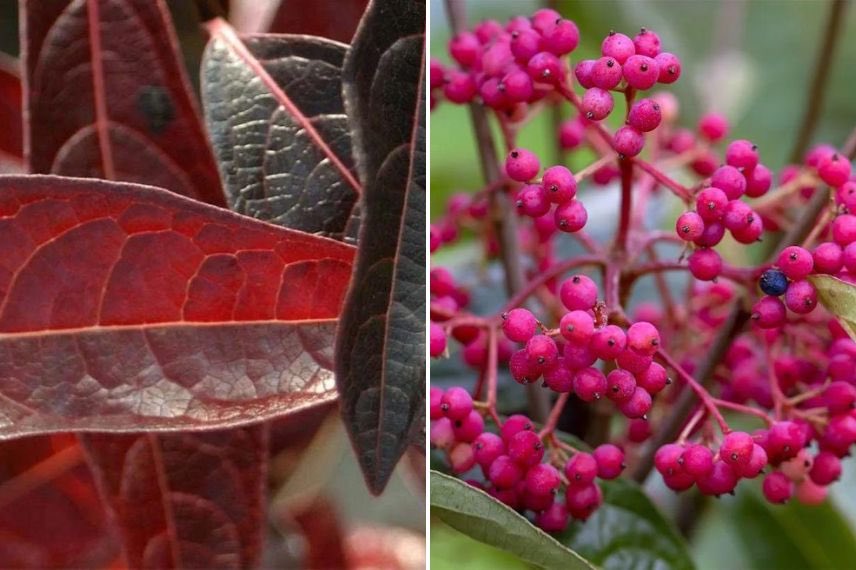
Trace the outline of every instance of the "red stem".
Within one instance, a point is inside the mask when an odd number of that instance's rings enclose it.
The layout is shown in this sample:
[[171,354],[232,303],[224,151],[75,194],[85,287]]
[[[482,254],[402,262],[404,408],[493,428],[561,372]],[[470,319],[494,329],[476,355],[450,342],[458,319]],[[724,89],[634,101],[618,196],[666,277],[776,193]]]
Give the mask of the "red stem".
[[557,399],[544,426],[538,435],[542,439],[547,435],[555,431],[557,423],[568,400],[570,395],[569,393],[563,393]]
[[655,166],[639,158],[633,158],[632,161],[642,170],[651,176],[661,184],[673,192],[683,201],[688,204],[692,201],[692,194],[689,189],[668,176]]
[[731,431],[727,423],[717,407],[713,397],[707,391],[703,386],[699,383],[688,373],[667,353],[661,349],[656,353],[664,362],[676,372],[681,379],[685,381],[696,394],[720,426],[721,431],[726,434]]
[[630,229],[632,201],[632,192],[633,162],[625,158],[620,158],[619,163],[621,174],[621,193],[620,216],[618,229],[615,243],[618,252],[626,252],[627,239]]

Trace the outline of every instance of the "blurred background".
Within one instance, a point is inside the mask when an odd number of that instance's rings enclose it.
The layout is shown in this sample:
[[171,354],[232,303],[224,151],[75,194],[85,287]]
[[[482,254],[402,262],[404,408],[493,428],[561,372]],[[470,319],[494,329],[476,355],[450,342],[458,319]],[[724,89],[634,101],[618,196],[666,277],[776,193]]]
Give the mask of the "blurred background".
[[[692,1],[688,0],[580,1],[479,0],[466,2],[469,25],[488,17],[502,21],[550,5],[578,23],[582,39],[573,59],[599,57],[600,41],[611,29],[632,36],[645,26],[661,35],[664,50],[676,53],[682,60],[681,80],[667,88],[679,99],[682,127],[694,128],[700,115],[711,110],[724,114],[732,125],[729,137],[750,139],[759,146],[762,161],[775,172],[789,162],[808,97],[808,91],[831,3],[823,0],[760,0]],[[742,485],[736,496],[700,502],[694,524],[687,531],[693,557],[700,569],[839,568],[841,564],[828,556],[833,549],[856,552],[856,464],[849,460],[842,481],[832,487],[831,499],[822,507],[771,507],[757,497],[758,482]],[[456,192],[477,190],[484,185],[466,107],[442,103],[431,113],[431,219],[441,216],[447,198]],[[835,53],[812,141],[841,145],[856,124],[856,43],[850,40],[856,30],[856,8],[844,9],[841,40]],[[519,568],[519,562],[500,551],[476,542],[432,518],[431,557],[436,568]],[[478,263],[481,249],[465,238],[433,257],[433,264],[449,266],[486,291],[501,296],[496,268]],[[611,236],[618,200],[616,188],[595,189],[583,185],[581,191],[591,220],[608,222],[592,226],[595,237]],[[555,157],[556,126],[551,112],[542,113],[521,130],[518,144],[546,157]],[[446,49],[450,35],[444,0],[430,0],[431,56],[445,63],[451,62]],[[432,383],[473,385],[473,372],[450,361],[432,362]],[[675,495],[657,482],[647,490],[658,505],[673,516],[677,511]],[[671,226],[678,206],[670,202],[655,204],[652,225]],[[572,153],[567,164],[575,171],[589,164],[593,157],[585,151]],[[755,255],[752,247],[727,252],[726,257],[737,264]],[[473,295],[473,312],[496,307],[498,301]],[[511,387],[500,398],[524,398]],[[622,113],[613,113],[609,120],[615,129]],[[645,298],[647,288],[640,286],[639,297]],[[570,245],[565,255],[575,253]]]

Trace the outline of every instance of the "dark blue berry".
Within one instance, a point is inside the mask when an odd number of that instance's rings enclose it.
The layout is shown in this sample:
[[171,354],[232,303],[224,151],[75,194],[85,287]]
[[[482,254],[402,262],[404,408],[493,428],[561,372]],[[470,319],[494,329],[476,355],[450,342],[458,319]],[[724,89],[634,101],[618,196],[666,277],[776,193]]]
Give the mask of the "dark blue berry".
[[761,289],[765,294],[775,296],[780,296],[787,291],[789,282],[785,274],[781,271],[777,269],[769,269],[762,274],[759,281],[759,285]]

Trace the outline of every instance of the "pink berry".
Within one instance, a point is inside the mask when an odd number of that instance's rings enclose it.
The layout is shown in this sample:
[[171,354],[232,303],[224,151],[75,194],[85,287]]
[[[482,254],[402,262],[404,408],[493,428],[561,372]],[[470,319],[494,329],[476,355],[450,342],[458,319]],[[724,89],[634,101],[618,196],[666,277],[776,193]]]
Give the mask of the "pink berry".
[[530,18],[533,28],[542,34],[549,32],[556,24],[557,21],[561,20],[561,15],[556,10],[548,8],[543,8],[534,12],[531,18]]
[[558,393],[567,393],[572,391],[573,387],[573,372],[565,364],[564,358],[561,357],[556,360],[552,366],[545,370],[543,375],[545,385],[552,390]]
[[850,179],[851,171],[851,163],[847,158],[837,153],[836,153],[819,161],[818,168],[818,174],[823,181],[830,186],[834,187],[838,187],[842,185]]
[[630,126],[640,132],[650,132],[657,128],[662,120],[662,116],[659,104],[652,99],[642,99],[633,104],[630,110],[627,121]]
[[619,410],[627,417],[633,419],[645,417],[652,407],[652,399],[650,394],[641,387],[637,386],[632,395],[626,400],[619,405]]
[[743,174],[746,179],[746,196],[753,198],[757,198],[764,195],[770,189],[772,182],[772,173],[767,167],[759,163],[756,167],[750,170],[744,170]]
[[574,75],[581,86],[586,89],[590,89],[594,87],[594,84],[592,80],[592,75],[596,61],[597,60],[582,60],[576,64],[574,68]]
[[755,443],[749,460],[747,464],[743,466],[734,466],[735,472],[739,472],[739,476],[746,478],[753,479],[759,475],[767,465],[768,461],[768,456],[764,448],[757,443]]
[[724,214],[727,205],[729,201],[727,194],[721,189],[714,187],[708,187],[701,191],[696,198],[696,204],[697,212],[705,222],[711,222],[720,220]]
[[803,279],[811,273],[814,267],[813,257],[810,252],[803,248],[798,246],[788,246],[780,254],[777,260],[777,265],[788,278],[792,280],[798,280]]
[[559,327],[561,335],[568,341],[573,343],[587,345],[592,337],[594,330],[594,319],[587,311],[579,310],[574,310],[565,314],[560,321]]
[[705,225],[703,218],[696,212],[690,211],[680,215],[676,221],[676,233],[682,240],[689,241],[693,241],[699,238],[704,231]]
[[738,477],[730,465],[720,460],[715,462],[711,471],[705,476],[698,479],[697,484],[700,491],[706,495],[713,495],[717,496],[730,493],[734,490],[738,481]]
[[544,495],[553,493],[558,488],[561,483],[560,475],[557,469],[551,465],[546,463],[541,463],[534,466],[528,470],[525,476],[526,491],[536,495]]
[[591,402],[601,398],[606,393],[607,387],[607,383],[606,378],[602,372],[595,368],[589,367],[578,371],[574,376],[573,381],[573,390],[582,401]]
[[712,471],[714,463],[714,455],[712,451],[704,445],[696,444],[690,444],[683,451],[680,459],[683,469],[692,476],[697,479],[706,476]]
[[758,215],[748,204],[736,199],[732,199],[726,206],[722,219],[723,226],[733,232],[739,232],[751,226]]
[[790,480],[782,472],[770,472],[764,479],[762,487],[765,498],[772,503],[785,503],[791,498],[793,491],[793,486]]
[[566,343],[564,349],[564,357],[566,366],[571,370],[578,371],[593,365],[596,362],[597,358],[591,350],[588,345]]
[[627,332],[627,339],[628,347],[637,353],[650,356],[654,354],[658,350],[660,343],[660,337],[659,332],[655,326],[647,322],[637,322],[630,326]]
[[529,357],[529,353],[524,349],[512,353],[509,362],[509,371],[513,379],[520,384],[525,385],[535,382],[542,375],[543,367],[532,361]]
[[518,69],[511,71],[504,76],[500,85],[501,89],[503,89],[508,99],[515,103],[526,102],[532,98],[534,88],[532,80],[526,72]]
[[584,275],[575,275],[562,283],[560,290],[560,298],[563,304],[569,311],[578,310],[588,310],[594,307],[597,301],[598,290],[596,285],[592,279]]
[[658,83],[671,84],[678,80],[681,74],[681,63],[679,58],[673,54],[666,52],[662,52],[654,58],[659,70]]
[[595,355],[602,360],[615,360],[627,345],[627,335],[621,328],[615,325],[608,325],[595,332],[590,342],[590,346]]
[[755,168],[758,163],[759,158],[756,145],[747,140],[738,139],[730,143],[726,150],[726,163],[731,166],[738,168],[743,168],[749,170]]
[[518,212],[522,215],[534,218],[542,216],[550,210],[550,202],[547,195],[547,191],[540,185],[531,184],[523,186],[517,194],[515,200],[515,206]]
[[461,104],[470,102],[475,96],[478,90],[475,82],[470,74],[454,71],[447,74],[445,83],[443,87],[444,96],[450,101],[454,103]]
[[477,437],[473,443],[474,456],[477,463],[484,469],[489,468],[496,458],[505,453],[505,445],[499,436],[490,432],[484,432]]
[[508,456],[515,462],[524,467],[530,467],[539,464],[544,454],[544,446],[537,434],[533,431],[521,431],[513,436],[508,443]]
[[433,357],[438,357],[442,355],[446,348],[446,336],[441,326],[431,321],[430,328],[430,355]]
[[622,69],[623,75],[629,86],[641,90],[646,90],[651,88],[657,82],[660,75],[660,70],[657,61],[653,58],[642,55],[633,55],[626,60],[622,65]]
[[842,472],[842,468],[840,459],[832,453],[825,451],[821,451],[814,459],[812,467],[808,475],[815,484],[825,486],[834,482],[840,478]]
[[579,29],[573,21],[565,19],[561,19],[556,21],[554,26],[543,34],[542,46],[547,50],[559,56],[565,55],[570,53],[576,48],[579,43],[580,36]]
[[822,486],[815,484],[811,479],[807,479],[796,486],[796,491],[795,496],[800,503],[807,505],[818,505],[823,503],[826,498],[828,491],[827,487]]
[[742,173],[736,167],[725,165],[718,168],[711,177],[711,186],[721,189],[725,193],[729,200],[736,200],[744,194],[746,189],[746,179]]
[[832,232],[833,240],[841,246],[845,247],[856,240],[856,215],[846,214],[837,217],[832,223]]
[[814,260],[814,270],[819,273],[826,273],[830,275],[834,275],[840,271],[844,264],[844,250],[836,243],[828,241],[820,244],[815,248],[811,258]]
[[619,476],[624,468],[624,452],[615,445],[606,443],[599,446],[594,449],[592,454],[597,464],[597,476],[602,479],[609,480],[613,479]]
[[849,274],[856,276],[856,242],[852,242],[843,249],[842,259],[844,267],[846,268]]
[[556,533],[564,531],[568,525],[569,515],[564,505],[558,502],[553,502],[549,507],[537,515],[535,519],[535,524],[545,532]]
[[510,341],[522,343],[527,342],[535,334],[538,325],[538,321],[531,312],[523,308],[515,308],[502,315],[503,320],[502,327],[504,334]]
[[785,324],[786,320],[786,308],[783,302],[777,297],[769,295],[763,297],[753,306],[751,317],[758,326],[763,329],[774,329],[779,328]]
[[580,200],[572,199],[557,206],[554,215],[555,225],[561,231],[567,233],[571,233],[579,231],[585,227],[588,219],[588,213]]
[[661,41],[658,35],[654,32],[643,27],[640,32],[634,38],[633,42],[635,49],[635,53],[641,55],[654,58],[660,53],[661,45]]
[[430,437],[430,441],[432,445],[439,449],[449,449],[454,445],[455,441],[454,431],[452,422],[449,418],[443,417],[431,423]]
[[720,449],[720,456],[725,463],[738,466],[745,465],[748,463],[751,456],[754,443],[752,436],[745,432],[735,431],[727,434],[723,439]]
[[445,416],[441,407],[442,399],[444,392],[440,387],[431,387],[429,395],[430,395],[430,420],[437,420]]
[[595,87],[607,90],[611,90],[619,84],[622,78],[622,70],[621,66],[614,58],[608,57],[602,57],[593,64],[589,77],[591,83]]
[[586,520],[602,503],[603,499],[601,490],[594,482],[586,486],[568,488],[565,499],[565,506],[569,514],[574,518],[578,520]]
[[523,477],[523,471],[520,466],[507,455],[502,455],[495,459],[491,464],[488,470],[488,479],[499,489],[509,489],[515,486]]
[[454,433],[457,441],[461,441],[469,443],[473,442],[480,434],[484,432],[484,419],[477,410],[473,410],[466,418],[453,422]]
[[583,142],[585,134],[585,126],[579,120],[571,119],[563,122],[560,126],[558,135],[560,147],[564,150],[572,150],[578,148]]
[[430,78],[430,86],[432,90],[443,87],[445,73],[445,69],[442,63],[434,59],[431,59],[429,72]]
[[785,294],[785,304],[790,311],[799,314],[807,314],[814,310],[817,304],[817,292],[814,286],[806,280],[792,282]]
[[619,64],[623,64],[627,59],[636,53],[635,47],[633,41],[626,35],[611,31],[603,41],[601,47],[602,56],[614,58]]
[[505,169],[507,174],[511,179],[521,182],[526,182],[536,177],[540,169],[540,163],[537,157],[533,152],[522,148],[512,149],[506,160]]
[[717,142],[723,139],[727,135],[729,128],[727,119],[722,115],[715,113],[709,113],[700,118],[698,128],[700,133],[703,137],[712,142]]
[[646,370],[636,375],[637,385],[645,390],[650,394],[654,395],[662,391],[669,382],[668,376],[666,370],[659,363],[652,363]]
[[489,43],[503,33],[503,28],[501,24],[495,20],[483,20],[474,27],[473,32],[482,44],[485,44]]
[[684,446],[674,443],[664,445],[657,450],[654,457],[654,464],[657,471],[663,475],[670,475],[682,471],[681,458],[684,452]]
[[507,418],[500,430],[502,439],[507,445],[513,436],[522,431],[532,431],[534,427],[531,421],[528,417],[517,414]]
[[458,474],[468,471],[476,465],[472,447],[469,443],[465,443],[457,443],[451,450],[449,454],[449,459],[452,471]]
[[704,281],[714,280],[722,272],[722,260],[718,253],[714,250],[705,248],[696,250],[688,257],[688,264],[690,271],[695,278]]
[[553,84],[557,84],[563,81],[564,77],[564,68],[557,56],[551,53],[542,51],[533,56],[529,61],[527,65],[527,71],[532,79],[537,82]]
[[650,366],[653,362],[653,357],[639,354],[629,349],[626,349],[617,357],[616,362],[620,368],[626,370],[632,374],[637,375],[643,374]]
[[468,32],[464,32],[455,36],[449,43],[449,51],[451,56],[461,67],[468,68],[474,64],[479,56],[481,51],[481,44],[478,39],[473,33]]
[[558,165],[546,169],[542,178],[541,184],[546,190],[548,199],[554,203],[563,203],[569,201],[575,196],[577,188],[577,184],[574,176],[568,168]]
[[638,155],[643,149],[645,141],[644,135],[632,127],[628,126],[623,126],[617,130],[614,136],[613,145],[616,151],[621,155],[628,157],[632,157]]
[[585,452],[578,452],[567,461],[564,468],[564,473],[568,480],[568,484],[575,487],[586,486],[592,483],[597,475],[598,471],[598,465],[593,455]]
[[473,409],[473,403],[472,398],[466,390],[460,387],[451,387],[443,395],[441,401],[441,408],[445,416],[453,421],[465,419]]
[[587,90],[582,98],[581,107],[583,113],[588,120],[597,121],[605,119],[611,112],[614,106],[614,101],[610,92],[596,87]]
[[535,335],[526,343],[526,349],[530,362],[534,363],[542,367],[549,367],[555,362],[558,357],[558,349],[554,340],[546,335]]
[[629,399],[633,394],[636,388],[636,381],[634,377],[630,372],[620,369],[614,369],[607,376],[607,387],[606,396],[611,400],[617,403],[623,402]]
[[516,31],[511,34],[510,47],[511,52],[518,63],[525,66],[531,58],[541,51],[541,36],[538,32],[531,30],[524,30]]

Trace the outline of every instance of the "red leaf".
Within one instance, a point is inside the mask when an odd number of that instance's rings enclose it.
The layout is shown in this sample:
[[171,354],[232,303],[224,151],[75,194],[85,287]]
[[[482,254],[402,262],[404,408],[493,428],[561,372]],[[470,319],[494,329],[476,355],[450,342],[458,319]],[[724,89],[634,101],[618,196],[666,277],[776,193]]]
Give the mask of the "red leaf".
[[0,126],[0,163],[4,162],[3,158],[10,159],[23,159],[22,144],[22,98],[20,74],[17,61],[0,53]]
[[264,525],[263,491],[265,484],[267,453],[267,429],[265,425],[211,432],[156,436],[152,434],[118,435],[86,435],[82,439],[92,464],[97,465],[96,480],[121,529],[127,564],[132,568],[249,568],[258,566]]
[[183,68],[178,58],[177,44],[163,0],[53,0],[49,2],[28,0],[22,2],[23,48],[26,75],[25,96],[29,115],[27,153],[31,172],[93,177],[152,184],[217,205],[225,204],[214,159],[208,146]]
[[273,16],[268,31],[274,33],[292,33],[313,35],[325,37],[346,43],[350,43],[369,0],[282,0]]
[[260,421],[335,398],[331,349],[336,320],[350,276],[353,248],[334,241],[266,224],[150,187],[90,180],[35,176],[0,178],[0,438],[58,431],[128,431],[218,428]]
[[118,556],[118,545],[109,532],[105,513],[100,504],[93,480],[83,460],[82,451],[75,437],[54,435],[25,438],[0,443],[0,568],[88,568],[103,567]]

